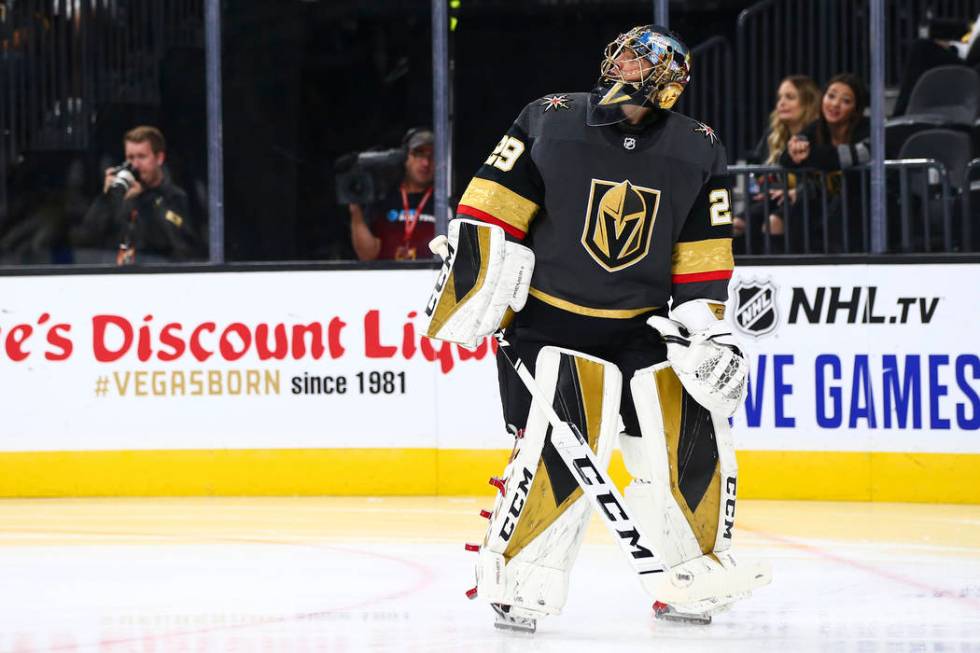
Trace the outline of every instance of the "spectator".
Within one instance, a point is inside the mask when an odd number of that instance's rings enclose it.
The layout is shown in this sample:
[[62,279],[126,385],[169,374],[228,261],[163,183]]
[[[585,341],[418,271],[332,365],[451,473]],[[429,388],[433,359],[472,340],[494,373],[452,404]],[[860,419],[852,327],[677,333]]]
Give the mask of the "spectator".
[[980,16],[971,24],[966,21],[934,21],[929,27],[932,38],[918,39],[912,43],[906,56],[906,63],[901,80],[900,89],[892,116],[901,116],[906,112],[912,91],[916,83],[925,72],[933,68],[945,65],[956,65],[975,66],[980,64],[980,46],[980,25]]
[[[861,239],[861,200],[859,191],[850,193],[847,206],[842,205],[840,194],[842,171],[867,162],[870,158],[869,146],[870,124],[864,113],[868,103],[868,92],[862,80],[854,74],[845,73],[834,76],[827,84],[822,97],[820,117],[788,142],[786,150],[780,157],[780,165],[787,168],[813,168],[828,172],[827,184],[832,200],[827,217],[832,239],[846,227],[850,250]],[[782,216],[772,215],[769,223],[772,235],[783,235],[784,227]],[[856,173],[848,173],[847,183],[854,189],[858,189],[860,181]],[[846,207],[848,216],[848,225],[839,225]],[[843,242],[834,240],[831,244],[833,249],[839,249]],[[790,219],[798,219],[799,211],[790,212]],[[818,226],[817,221],[811,221],[811,230]],[[801,229],[795,229],[794,234],[801,237]]]
[[770,115],[770,123],[766,132],[750,155],[750,162],[771,165],[778,164],[779,159],[791,137],[797,134],[805,127],[818,118],[820,114],[820,89],[810,77],[805,75],[792,75],[783,79],[778,88],[776,105]]
[[352,244],[359,259],[365,261],[382,259],[409,260],[432,257],[427,244],[435,235],[435,218],[432,211],[434,167],[433,154],[434,133],[427,129],[413,129],[406,133],[403,142],[406,153],[403,178],[397,189],[378,202],[365,208],[358,204],[350,204]]
[[139,262],[177,262],[203,259],[203,244],[196,225],[189,214],[187,194],[172,181],[165,166],[166,144],[163,134],[154,126],[138,126],[124,135],[125,162],[122,166],[106,169],[103,192],[92,204],[74,235],[74,245],[116,250],[116,264],[123,265]]
[[[820,111],[820,90],[814,81],[807,75],[792,75],[783,79],[778,88],[776,105],[770,115],[769,127],[749,157],[749,162],[770,165],[778,165],[778,161],[791,137],[799,133],[806,126],[818,118]],[[755,201],[748,210],[748,218],[754,230],[753,234],[760,233],[765,203],[758,201],[763,199],[762,194],[756,194],[752,197]],[[733,222],[733,230],[736,237],[743,235],[746,227],[746,219],[736,216]],[[789,192],[791,202],[795,202],[795,177],[791,175],[788,180]],[[773,188],[768,191],[772,199],[780,204],[782,192],[781,188]],[[775,183],[777,179],[764,177],[757,180],[761,187],[770,183]],[[736,240],[733,246],[744,249],[745,244]]]

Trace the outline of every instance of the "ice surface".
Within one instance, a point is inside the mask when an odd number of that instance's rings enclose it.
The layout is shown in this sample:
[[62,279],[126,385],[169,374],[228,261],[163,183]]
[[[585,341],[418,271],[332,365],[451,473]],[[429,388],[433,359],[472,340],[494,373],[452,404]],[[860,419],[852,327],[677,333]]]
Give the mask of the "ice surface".
[[463,597],[473,583],[473,554],[463,551],[464,541],[479,542],[486,523],[477,512],[490,501],[470,498],[300,498],[272,499],[13,500],[0,502],[0,651],[176,651],[197,652],[388,651],[544,652],[611,651],[980,651],[980,506],[761,502],[740,501],[736,547],[743,557],[769,557],[774,566],[774,583],[702,627],[654,621],[647,598],[599,523],[593,522],[572,577],[570,598],[562,615],[541,621],[536,635],[497,631],[488,605]]

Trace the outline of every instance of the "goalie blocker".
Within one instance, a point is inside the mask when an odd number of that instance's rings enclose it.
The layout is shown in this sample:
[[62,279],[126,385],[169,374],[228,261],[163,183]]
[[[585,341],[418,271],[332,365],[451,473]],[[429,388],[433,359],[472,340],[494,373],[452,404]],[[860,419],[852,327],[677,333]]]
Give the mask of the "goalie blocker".
[[425,313],[429,320],[425,333],[427,337],[474,347],[481,338],[494,334],[508,310],[521,311],[526,301],[534,265],[534,254],[529,248],[506,240],[504,230],[498,226],[463,218],[456,218],[449,222],[448,236],[439,236],[430,242],[430,249],[444,260]]

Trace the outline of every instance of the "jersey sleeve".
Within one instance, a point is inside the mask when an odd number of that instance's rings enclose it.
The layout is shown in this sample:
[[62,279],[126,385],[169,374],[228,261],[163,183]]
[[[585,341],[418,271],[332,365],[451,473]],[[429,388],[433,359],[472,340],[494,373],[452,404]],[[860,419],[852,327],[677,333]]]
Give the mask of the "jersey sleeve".
[[471,180],[461,198],[457,210],[457,216],[475,219],[502,227],[507,235],[508,240],[522,241],[544,201],[544,191],[542,179],[532,159],[531,152],[534,140],[529,118],[529,112],[527,107],[501,139]]
[[732,177],[728,175],[725,151],[721,144],[715,144],[715,156],[711,170],[682,226],[672,253],[672,295],[674,308],[692,299],[708,299],[723,302],[727,300],[728,284],[733,272],[734,264],[732,249]]

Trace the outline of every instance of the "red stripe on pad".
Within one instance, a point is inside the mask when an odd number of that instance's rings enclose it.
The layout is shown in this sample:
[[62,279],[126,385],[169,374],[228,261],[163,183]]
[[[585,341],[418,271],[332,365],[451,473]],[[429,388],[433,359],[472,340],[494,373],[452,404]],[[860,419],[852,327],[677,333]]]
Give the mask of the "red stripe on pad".
[[457,213],[462,214],[492,224],[499,226],[507,233],[519,239],[523,240],[527,233],[522,231],[511,225],[497,218],[492,215],[471,206],[460,204],[457,208]]

